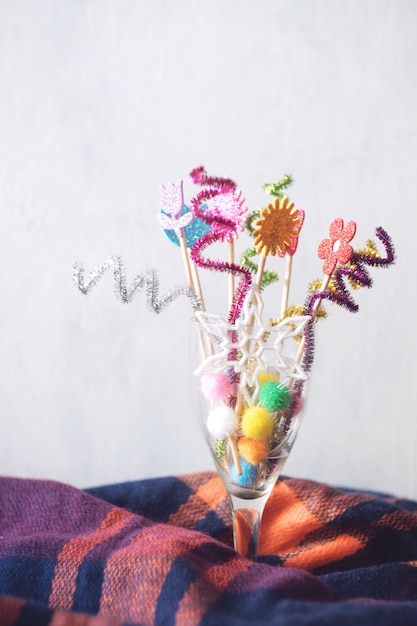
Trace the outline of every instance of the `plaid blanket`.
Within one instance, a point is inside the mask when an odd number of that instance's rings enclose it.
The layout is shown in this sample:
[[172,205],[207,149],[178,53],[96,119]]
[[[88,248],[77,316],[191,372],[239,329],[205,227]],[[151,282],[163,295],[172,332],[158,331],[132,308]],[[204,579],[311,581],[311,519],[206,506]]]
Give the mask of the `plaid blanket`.
[[233,626],[275,624],[289,626],[337,624],[417,625],[417,503],[376,494],[349,491],[306,480],[283,478],[278,482],[266,507],[258,563],[239,557],[232,548],[229,501],[218,476],[210,472],[104,486],[84,491],[58,482],[0,477],[0,626],[45,626],[198,625]]

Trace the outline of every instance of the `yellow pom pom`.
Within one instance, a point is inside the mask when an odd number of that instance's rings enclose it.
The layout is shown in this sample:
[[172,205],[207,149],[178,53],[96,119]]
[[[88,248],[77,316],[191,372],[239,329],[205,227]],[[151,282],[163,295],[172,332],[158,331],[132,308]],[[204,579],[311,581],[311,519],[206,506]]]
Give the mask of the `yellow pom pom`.
[[267,382],[277,382],[279,381],[278,377],[274,375],[267,372],[260,372],[259,375],[259,381],[260,385],[262,385]]
[[244,437],[239,440],[238,445],[239,451],[243,459],[254,465],[256,465],[263,461],[267,456],[269,451],[269,447],[266,441],[261,439],[256,439]]
[[241,427],[242,432],[245,436],[250,438],[267,440],[271,437],[274,425],[274,421],[272,415],[267,409],[260,407],[249,407],[245,412],[242,418]]

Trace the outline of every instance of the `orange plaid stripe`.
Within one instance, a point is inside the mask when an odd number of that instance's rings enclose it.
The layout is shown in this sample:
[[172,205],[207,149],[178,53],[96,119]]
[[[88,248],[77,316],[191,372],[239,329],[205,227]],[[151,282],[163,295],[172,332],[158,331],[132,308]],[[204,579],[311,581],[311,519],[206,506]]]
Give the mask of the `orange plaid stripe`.
[[178,525],[188,528],[194,528],[196,524],[202,520],[210,511],[214,511],[226,522],[230,522],[230,506],[228,497],[222,481],[218,475],[208,474],[204,474],[205,479],[202,483],[193,485],[195,490],[185,503],[180,506],[175,513],[170,516],[167,523],[171,525]]
[[100,607],[100,612],[107,615],[117,615],[126,620],[138,620],[145,626],[153,626],[158,599],[163,585],[175,559],[183,554],[187,553],[207,541],[206,537],[197,533],[193,535],[192,540],[182,542],[178,540],[177,528],[164,525],[157,524],[141,530],[139,542],[139,535],[134,536],[129,544],[113,553],[108,559],[105,570]]
[[111,510],[99,527],[90,533],[74,538],[67,543],[59,554],[57,558],[49,601],[49,606],[69,610],[72,608],[76,585],[77,576],[80,565],[87,554],[97,545],[116,535],[131,521],[134,515],[122,509],[115,508]]
[[306,507],[304,503],[300,500],[287,483],[279,482],[276,486],[266,506],[262,522],[259,553],[263,555],[280,555],[292,552],[297,548],[307,534],[322,527],[322,522],[315,517]]
[[199,624],[202,618],[209,608],[221,595],[221,594],[237,576],[248,570],[253,565],[250,561],[242,559],[237,556],[226,563],[214,565],[205,571],[204,574],[192,583],[181,601],[176,614],[176,626],[182,626],[188,624]]

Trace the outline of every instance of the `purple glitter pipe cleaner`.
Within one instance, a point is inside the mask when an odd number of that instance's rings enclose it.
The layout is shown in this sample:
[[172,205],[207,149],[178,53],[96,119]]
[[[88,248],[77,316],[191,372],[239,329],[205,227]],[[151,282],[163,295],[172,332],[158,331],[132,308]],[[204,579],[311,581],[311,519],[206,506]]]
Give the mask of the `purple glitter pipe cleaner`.
[[[344,308],[353,313],[357,312],[359,308],[346,287],[344,280],[345,277],[350,277],[361,286],[369,288],[373,285],[372,280],[365,266],[380,267],[388,267],[395,262],[395,253],[393,244],[389,235],[381,226],[375,229],[375,234],[384,246],[386,255],[385,257],[377,257],[370,255],[354,252],[350,260],[348,265],[338,267],[334,275],[335,279],[336,287],[335,291],[326,291],[313,294],[308,297],[305,306],[306,315],[312,315],[316,301],[326,299]],[[304,333],[305,341],[305,347],[303,361],[303,368],[307,373],[311,370],[314,354],[314,332],[313,328],[314,320],[312,319],[307,325]]]
[[[395,262],[395,253],[393,244],[389,235],[381,226],[375,229],[375,236],[382,242],[385,249],[385,257],[375,256],[354,252],[347,266],[339,266],[334,274],[336,286],[335,290],[316,293],[309,296],[305,304],[305,315],[312,315],[315,303],[319,300],[326,299],[354,313],[360,309],[345,286],[344,278],[350,277],[356,281],[360,286],[370,288],[373,282],[365,266],[380,267],[388,267]],[[304,330],[304,349],[302,366],[306,374],[310,372],[314,361],[315,343],[314,327],[315,321],[313,316]],[[302,393],[304,381],[298,379],[294,384],[291,405],[283,417],[282,425],[283,433],[288,431],[298,401]]]

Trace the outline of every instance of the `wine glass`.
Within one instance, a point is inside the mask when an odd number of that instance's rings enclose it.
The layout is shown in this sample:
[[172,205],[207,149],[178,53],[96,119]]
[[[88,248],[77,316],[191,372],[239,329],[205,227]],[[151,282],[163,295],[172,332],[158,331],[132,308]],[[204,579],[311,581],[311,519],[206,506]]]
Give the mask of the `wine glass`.
[[304,332],[311,320],[310,316],[295,316],[286,318],[276,323],[266,322],[262,319],[263,303],[259,293],[251,293],[240,318],[232,325],[220,316],[202,312],[196,313],[198,339],[200,358],[195,372],[200,424],[217,470],[230,497],[232,507],[234,546],[238,553],[253,560],[257,559],[261,523],[264,507],[293,447],[300,425],[308,390],[309,374],[301,364],[304,346]]

